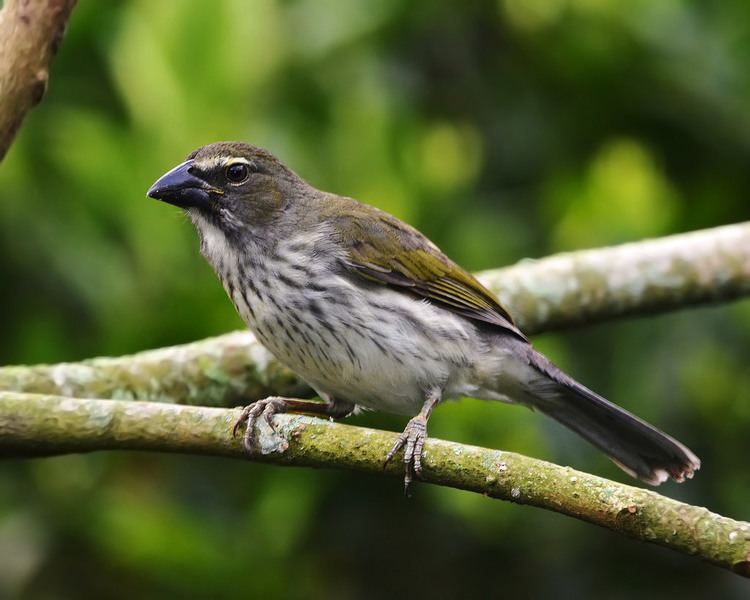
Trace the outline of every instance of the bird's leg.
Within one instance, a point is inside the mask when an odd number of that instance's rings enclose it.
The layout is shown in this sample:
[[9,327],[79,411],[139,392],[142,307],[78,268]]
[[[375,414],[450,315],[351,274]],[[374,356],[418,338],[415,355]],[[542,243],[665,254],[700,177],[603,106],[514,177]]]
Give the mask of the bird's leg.
[[411,419],[386,457],[384,467],[390,462],[398,451],[403,448],[405,469],[404,490],[405,495],[409,496],[409,489],[414,475],[421,478],[422,470],[421,460],[424,444],[427,438],[427,423],[432,411],[441,399],[441,389],[435,388],[428,392],[424,403],[418,415]]
[[246,423],[246,427],[243,437],[243,444],[245,451],[249,454],[254,454],[254,435],[257,420],[261,415],[272,431],[276,434],[276,428],[273,422],[273,415],[286,412],[316,414],[336,418],[344,417],[353,411],[354,405],[350,403],[334,401],[331,397],[322,395],[324,402],[272,396],[256,401],[244,407],[243,411],[234,424],[232,432],[234,437],[241,426]]

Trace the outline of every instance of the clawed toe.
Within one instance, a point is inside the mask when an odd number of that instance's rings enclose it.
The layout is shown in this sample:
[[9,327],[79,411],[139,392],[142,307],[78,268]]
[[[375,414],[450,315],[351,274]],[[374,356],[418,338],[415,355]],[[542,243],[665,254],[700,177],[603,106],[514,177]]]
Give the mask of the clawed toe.
[[257,420],[261,415],[272,431],[278,433],[272,419],[274,415],[284,412],[288,409],[287,403],[283,398],[275,397],[270,397],[265,399],[259,400],[245,407],[235,423],[232,430],[233,438],[244,423],[246,427],[243,437],[243,445],[247,454],[254,454],[254,438]]
[[236,437],[238,431],[248,420],[251,412],[255,404],[251,404],[244,407],[240,415],[235,422],[232,431],[232,438]]
[[426,427],[427,419],[419,415],[410,420],[405,429],[399,437],[387,455],[383,466],[387,466],[399,450],[404,449],[404,463],[405,467],[404,488],[405,495],[409,497],[409,489],[415,475],[420,478],[422,474],[422,455],[427,433]]

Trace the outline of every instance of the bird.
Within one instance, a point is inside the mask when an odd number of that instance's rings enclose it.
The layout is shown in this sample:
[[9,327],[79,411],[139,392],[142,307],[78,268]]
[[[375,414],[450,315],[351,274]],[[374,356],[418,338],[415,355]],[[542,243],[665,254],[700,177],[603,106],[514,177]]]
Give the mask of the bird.
[[146,195],[181,208],[198,231],[202,255],[214,269],[239,314],[258,340],[283,364],[311,386],[321,401],[274,397],[259,400],[245,406],[233,432],[245,425],[243,444],[247,453],[254,453],[255,430],[261,417],[274,430],[273,415],[286,412],[303,412],[341,419],[362,408],[409,416],[409,421],[384,459],[385,466],[403,450],[405,491],[422,473],[422,458],[430,415],[439,404],[465,396],[528,406],[554,419],[602,451],[629,475],[652,485],[691,478],[701,461],[682,443],[574,380],[534,348],[496,296],[416,229],[388,213],[354,199],[315,189],[266,149],[240,142],[217,142],[200,147],[155,182]]

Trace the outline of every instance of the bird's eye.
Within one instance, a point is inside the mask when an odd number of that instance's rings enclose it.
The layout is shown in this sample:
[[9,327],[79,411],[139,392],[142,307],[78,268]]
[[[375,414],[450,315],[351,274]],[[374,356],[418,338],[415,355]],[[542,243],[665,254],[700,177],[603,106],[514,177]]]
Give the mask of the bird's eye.
[[228,181],[236,184],[244,182],[249,177],[249,169],[247,164],[243,163],[235,163],[228,165],[225,169],[225,175]]

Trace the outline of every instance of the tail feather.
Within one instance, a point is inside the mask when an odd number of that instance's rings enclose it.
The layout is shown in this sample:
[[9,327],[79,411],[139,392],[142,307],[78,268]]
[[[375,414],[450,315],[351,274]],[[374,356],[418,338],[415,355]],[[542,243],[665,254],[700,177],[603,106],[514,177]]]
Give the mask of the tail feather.
[[659,485],[670,477],[679,483],[692,476],[700,467],[700,460],[687,447],[643,420],[605,399],[569,377],[538,352],[529,347],[528,362],[538,376],[532,377],[528,383],[528,403],[574,431],[604,452],[627,473],[652,485]]

